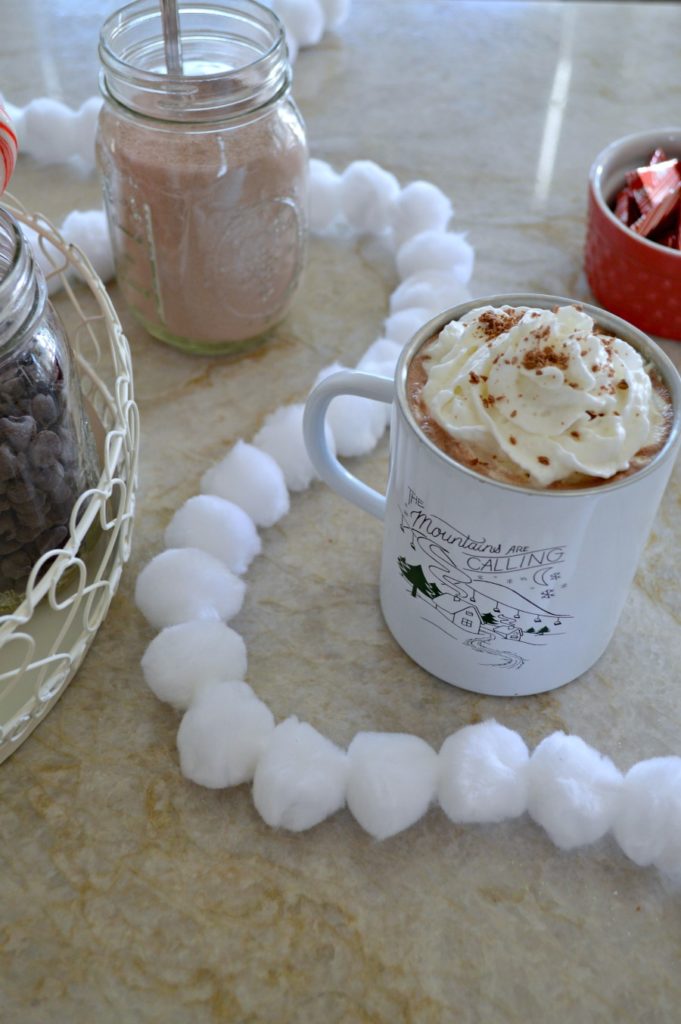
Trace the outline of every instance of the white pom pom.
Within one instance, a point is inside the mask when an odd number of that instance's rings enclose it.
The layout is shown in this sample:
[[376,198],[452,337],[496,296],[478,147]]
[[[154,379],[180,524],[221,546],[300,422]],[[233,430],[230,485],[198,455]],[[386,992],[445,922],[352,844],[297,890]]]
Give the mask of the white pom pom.
[[353,161],[342,174],[341,185],[341,208],[348,222],[356,231],[376,234],[381,232],[387,228],[392,206],[399,194],[400,187],[396,177],[371,161]]
[[290,505],[288,492],[283,474],[279,466],[271,456],[254,446],[239,439],[225,458],[204,473],[200,487],[202,494],[212,494],[234,503],[244,510],[259,527],[270,527],[288,513]]
[[[387,406],[383,403],[352,395],[343,395],[332,400],[328,408],[326,422],[332,431],[337,453],[342,456],[347,457],[362,455],[372,450],[376,445],[386,426],[386,412]],[[340,364],[334,363],[320,372],[316,380],[316,384],[335,372],[347,369]]]
[[348,750],[350,769],[347,786],[347,803],[351,812],[361,826],[376,839],[385,839],[405,829],[414,823],[425,813],[434,797],[437,785],[438,761],[435,751],[419,737],[403,734],[361,732],[356,735]]
[[392,223],[396,244],[398,248],[409,238],[416,234],[431,229],[444,231],[453,213],[451,202],[445,194],[433,184],[423,181],[415,181],[406,186],[399,195],[392,214]]
[[327,27],[331,29],[337,29],[347,18],[350,10],[351,0],[319,0],[326,20]]
[[341,176],[335,172],[329,164],[321,160],[310,159],[309,166],[308,205],[310,230],[314,233],[321,233],[328,229],[340,213],[341,191]]
[[344,804],[347,773],[347,758],[344,752],[310,725],[292,716],[277,726],[257,764],[254,777],[253,796],[255,807],[268,825],[298,831],[309,829],[340,809]]
[[150,624],[158,629],[197,619],[228,621],[241,610],[245,593],[245,583],[227,569],[222,562],[203,551],[193,548],[167,550],[154,557],[144,568],[137,578],[135,596],[136,605]]
[[625,854],[639,866],[654,865],[677,881],[681,881],[681,759],[678,755],[648,759],[634,765],[625,775],[619,807],[613,825],[613,835]]
[[292,35],[300,47],[315,46],[320,42],[324,31],[324,15],[319,0],[274,0],[272,6],[284,23],[288,32]]
[[472,274],[474,262],[474,251],[464,234],[429,230],[415,235],[404,243],[397,252],[396,263],[399,276],[403,279],[424,270],[440,270],[450,272],[464,284],[468,283]]
[[403,346],[408,343],[420,328],[432,318],[432,312],[425,308],[404,308],[385,319],[384,330],[386,337]]
[[100,278],[105,282],[113,278],[115,272],[112,247],[105,213],[101,210],[82,211],[74,210],[66,217],[60,229],[61,233],[67,242],[77,245],[87,256]]
[[[316,472],[308,456],[304,441],[302,424],[304,411],[304,404],[295,404],[281,407],[267,417],[263,425],[253,439],[255,446],[269,454],[277,463],[282,470],[287,487],[292,491],[301,491],[306,489],[317,476]],[[327,422],[326,429],[326,438],[331,450],[335,453],[335,446],[332,434]]]
[[[358,362],[356,368],[361,371],[385,376],[394,377],[396,365],[403,347],[396,342],[385,338],[381,338],[372,343]],[[383,408],[389,411],[389,407],[383,404]]]
[[453,274],[441,271],[422,271],[404,280],[392,294],[390,301],[390,311],[394,313],[414,307],[423,307],[431,312],[431,316],[464,302],[470,298],[470,292]]
[[497,822],[523,814],[527,808],[528,794],[527,768],[529,759],[527,746],[518,734],[493,720],[465,727],[446,739],[439,753],[440,768],[439,803],[446,814],[454,823]]
[[81,105],[76,114],[73,138],[73,155],[79,157],[88,168],[94,168],[95,162],[95,137],[97,121],[102,104],[102,97],[92,96]]
[[223,562],[229,570],[239,575],[245,572],[254,557],[260,553],[262,545],[252,520],[242,508],[232,502],[213,495],[200,495],[188,499],[181,508],[177,510],[165,532],[164,541],[167,547],[174,548],[194,547],[203,550]]
[[608,831],[615,815],[622,785],[622,776],[611,760],[589,746],[580,738],[557,731],[543,740],[531,755],[529,766],[529,787],[528,810],[532,818],[545,829],[555,844],[565,850],[596,841]]
[[23,123],[23,151],[41,162],[50,164],[64,162],[70,159],[74,153],[77,119],[76,113],[64,104],[51,98],[43,97],[31,101],[25,109]]
[[243,680],[247,666],[246,646],[241,636],[221,621],[204,621],[196,620],[164,628],[149,644],[141,660],[141,665],[145,681],[157,698],[183,711],[189,706],[199,686],[204,683],[228,680]]
[[237,785],[252,780],[258,759],[274,731],[274,718],[268,707],[257,697],[246,683],[236,681],[206,684],[199,689],[178,730],[177,743],[182,774],[195,783],[210,788],[221,788]]

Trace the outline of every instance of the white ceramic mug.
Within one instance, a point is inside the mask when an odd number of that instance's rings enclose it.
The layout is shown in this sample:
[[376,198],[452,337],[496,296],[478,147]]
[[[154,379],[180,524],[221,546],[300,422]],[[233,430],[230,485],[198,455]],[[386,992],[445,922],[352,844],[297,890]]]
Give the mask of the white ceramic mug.
[[[425,341],[472,308],[489,304],[545,308],[574,303],[569,299],[547,295],[515,294],[476,299],[442,313],[423,327],[403,350],[394,381],[351,370],[329,376],[309,394],[303,428],[308,452],[321,478],[339,494],[385,522],[379,597],[384,618],[394,638],[411,658],[436,677],[467,690],[488,695],[527,695],[551,690],[579,677],[601,656],[612,637],[681,441],[681,378],[666,354],[640,331],[602,309],[579,303],[604,329],[630,343],[657,368],[672,397],[674,420],[665,446],[645,467],[616,481],[574,490],[536,490],[491,480],[452,460],[420,431],[406,398],[406,378],[411,359]],[[330,451],[323,432],[326,409],[334,397],[350,393],[392,404],[390,467],[385,497],[350,475]]]

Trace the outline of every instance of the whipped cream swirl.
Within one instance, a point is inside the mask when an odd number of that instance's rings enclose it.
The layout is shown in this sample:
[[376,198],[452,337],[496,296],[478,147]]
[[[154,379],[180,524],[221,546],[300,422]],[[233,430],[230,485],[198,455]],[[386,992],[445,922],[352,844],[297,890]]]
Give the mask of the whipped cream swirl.
[[454,438],[487,452],[501,451],[513,464],[528,473],[533,483],[543,488],[578,474],[604,479],[628,468],[637,452],[660,441],[665,425],[666,402],[653,386],[640,354],[623,340],[595,332],[593,318],[573,305],[553,310],[486,306],[470,311],[459,320],[450,322],[426,351],[424,365],[427,377],[421,398],[437,423]]

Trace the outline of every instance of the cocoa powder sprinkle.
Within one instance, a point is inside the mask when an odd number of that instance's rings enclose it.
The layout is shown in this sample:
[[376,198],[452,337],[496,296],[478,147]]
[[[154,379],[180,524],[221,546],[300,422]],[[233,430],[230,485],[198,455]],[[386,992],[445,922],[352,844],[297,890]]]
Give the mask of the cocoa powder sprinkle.
[[538,346],[525,353],[522,362],[523,367],[528,370],[536,369],[540,369],[547,366],[555,366],[563,370],[567,369],[569,361],[568,353],[564,351],[558,351],[553,347],[548,345],[543,347]]
[[537,461],[541,464],[546,466],[550,465],[550,461],[548,457],[544,456],[537,456]]
[[478,321],[487,339],[491,340],[508,331],[522,319],[523,313],[519,310],[509,310],[487,310],[479,315]]

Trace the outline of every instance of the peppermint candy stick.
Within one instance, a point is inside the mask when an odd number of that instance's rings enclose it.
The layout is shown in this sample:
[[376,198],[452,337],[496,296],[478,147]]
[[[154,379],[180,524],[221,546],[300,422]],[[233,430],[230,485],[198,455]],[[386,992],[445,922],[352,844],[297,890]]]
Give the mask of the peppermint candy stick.
[[0,194],[6,189],[14,169],[17,153],[17,137],[10,119],[4,108],[0,103]]

